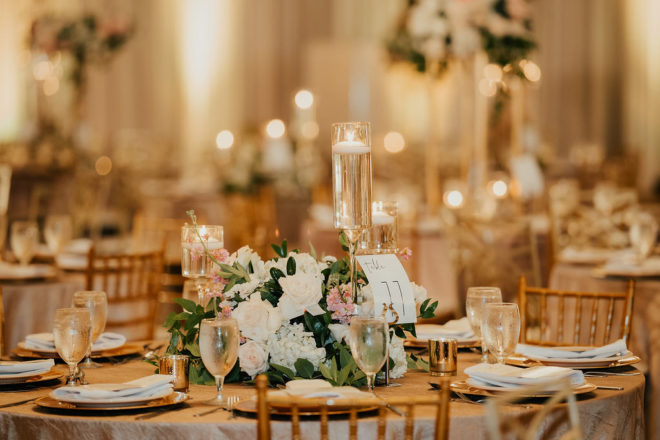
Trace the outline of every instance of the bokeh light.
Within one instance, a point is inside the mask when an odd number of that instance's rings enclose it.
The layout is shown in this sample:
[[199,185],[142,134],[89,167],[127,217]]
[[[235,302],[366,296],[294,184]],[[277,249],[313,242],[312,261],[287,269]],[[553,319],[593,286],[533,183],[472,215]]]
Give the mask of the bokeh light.
[[314,96],[310,91],[306,90],[301,90],[296,93],[294,100],[297,107],[301,109],[306,109],[310,108],[313,104],[314,100]]
[[104,176],[110,173],[112,169],[112,160],[108,156],[104,155],[96,159],[95,168],[98,175]]
[[282,137],[285,133],[286,129],[285,125],[283,121],[279,119],[274,119],[267,123],[266,129],[267,135],[273,138],[278,138]]
[[234,136],[231,131],[227,130],[223,130],[218,133],[216,138],[216,142],[217,148],[222,150],[229,149],[233,146],[234,140]]
[[384,146],[385,150],[391,153],[397,153],[401,151],[405,148],[405,141],[404,137],[400,133],[393,131],[386,133],[384,140]]
[[464,201],[464,197],[462,193],[458,190],[452,190],[447,192],[443,195],[443,199],[446,205],[450,208],[455,209],[459,208],[463,205]]

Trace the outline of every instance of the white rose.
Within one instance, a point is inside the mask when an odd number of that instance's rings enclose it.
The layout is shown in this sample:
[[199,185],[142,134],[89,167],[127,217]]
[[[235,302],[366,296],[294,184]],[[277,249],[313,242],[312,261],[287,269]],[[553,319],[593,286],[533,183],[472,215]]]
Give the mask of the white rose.
[[316,276],[321,276],[320,272],[324,267],[320,267],[316,259],[308,253],[290,253],[289,257],[293,256],[295,260],[296,264],[296,274],[302,272],[306,274],[312,274]]
[[314,315],[318,315],[324,312],[318,304],[322,297],[322,281],[320,277],[310,274],[297,272],[295,275],[283,277],[278,280],[284,292],[279,301],[278,305],[284,318],[289,320],[302,315],[306,311]]
[[346,342],[349,342],[350,336],[350,326],[342,324],[329,324],[328,326],[334,338],[339,342],[346,339]]
[[257,253],[252,250],[249,246],[243,246],[230,256],[230,264],[237,262],[246,269],[248,269],[251,262],[252,264],[253,273],[256,279],[263,280],[266,276],[265,265]]
[[239,346],[238,355],[241,370],[248,374],[252,379],[258,374],[264,372],[268,369],[268,352],[261,346],[263,345],[251,340]]
[[271,306],[270,302],[262,300],[259,292],[250,295],[249,300],[240,303],[232,313],[232,316],[237,320],[241,334],[245,337],[260,342],[266,342],[269,336],[274,333],[280,328],[283,319],[279,309]]
[[421,304],[427,297],[427,289],[422,286],[415,284],[417,283],[411,282],[412,289],[415,299],[415,303],[417,304]]

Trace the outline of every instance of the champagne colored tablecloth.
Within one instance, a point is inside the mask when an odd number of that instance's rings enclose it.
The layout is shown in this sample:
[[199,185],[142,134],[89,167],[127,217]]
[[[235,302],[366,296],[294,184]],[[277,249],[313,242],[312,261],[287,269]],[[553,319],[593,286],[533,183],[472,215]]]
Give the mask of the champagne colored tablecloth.
[[[80,440],[105,438],[122,439],[201,439],[210,438],[246,440],[256,438],[256,419],[240,416],[230,419],[230,414],[223,410],[195,419],[194,414],[208,410],[203,401],[213,397],[214,387],[192,385],[190,391],[191,400],[182,406],[144,421],[134,420],[139,413],[124,412],[82,413],[70,414],[42,409],[32,403],[0,409],[0,432],[3,438],[66,439]],[[639,375],[623,377],[589,378],[595,384],[625,387],[623,391],[598,390],[579,399],[578,406],[585,439],[642,439],[644,435],[643,402],[644,377]],[[487,439],[485,429],[485,410],[483,406],[453,400],[450,404],[450,439]],[[90,382],[122,382],[153,373],[153,366],[140,361],[134,361],[123,365],[109,366],[87,372]],[[428,383],[431,378],[427,373],[409,372],[403,379],[397,380],[403,386],[377,389],[378,395],[420,395],[431,392]],[[416,410],[415,439],[432,438],[433,412],[430,408]],[[0,391],[0,405],[49,394],[53,387],[10,393]],[[559,437],[566,427],[566,411],[556,411],[552,416],[555,420],[544,425],[544,439]],[[388,412],[387,439],[403,439],[404,419],[395,414]],[[359,439],[376,439],[376,418],[370,417],[359,419]],[[348,421],[344,419],[332,419],[329,436],[334,439],[348,439]],[[243,399],[253,398],[255,392],[251,385],[228,384],[225,393],[238,395]],[[290,439],[290,424],[286,421],[275,421],[272,426],[273,439]],[[319,423],[315,420],[302,422],[302,438],[319,438]],[[510,411],[524,419],[530,416],[539,406],[532,403],[530,410],[518,405],[510,405]],[[461,353],[459,357],[459,372],[478,361],[478,355]],[[56,366],[64,371],[64,365]]]
[[[639,367],[647,373],[648,382],[647,386],[648,392],[646,398],[647,404],[648,426],[649,438],[660,439],[660,279],[654,278],[638,278],[636,284],[629,348],[643,360]],[[576,291],[621,292],[625,291],[627,284],[627,279],[621,278],[598,278],[591,275],[595,266],[560,263],[555,265],[551,273],[549,284],[550,288]]]

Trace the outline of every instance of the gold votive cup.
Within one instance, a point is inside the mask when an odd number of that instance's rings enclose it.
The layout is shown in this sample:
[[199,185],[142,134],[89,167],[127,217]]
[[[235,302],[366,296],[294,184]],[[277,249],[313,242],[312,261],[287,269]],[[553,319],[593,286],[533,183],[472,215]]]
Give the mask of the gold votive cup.
[[165,355],[159,358],[159,373],[174,376],[173,389],[175,391],[187,392],[189,387],[188,370],[189,360],[189,356],[185,355]]
[[452,376],[457,374],[457,340],[452,338],[433,338],[428,340],[429,360],[429,371],[432,376]]

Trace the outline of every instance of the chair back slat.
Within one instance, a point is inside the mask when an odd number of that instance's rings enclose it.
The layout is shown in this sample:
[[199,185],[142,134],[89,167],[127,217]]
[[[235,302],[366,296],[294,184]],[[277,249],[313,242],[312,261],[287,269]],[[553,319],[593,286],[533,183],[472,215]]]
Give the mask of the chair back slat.
[[2,356],[4,352],[4,311],[3,307],[2,290],[2,286],[0,286],[0,356]]
[[321,440],[328,440],[329,431],[328,424],[328,407],[327,403],[321,406]]
[[258,375],[255,382],[257,394],[257,440],[270,440],[270,407],[268,403],[267,396],[268,378],[264,375]]
[[292,436],[292,440],[301,440],[300,431],[300,420],[299,409],[298,405],[294,402],[291,407],[291,423],[292,427],[291,430]]
[[381,407],[379,408],[378,417],[378,428],[377,439],[380,440],[384,440],[386,437],[386,428],[387,424],[386,420],[387,416],[386,411],[387,411],[386,407]]
[[405,423],[405,440],[412,440],[414,431],[414,405],[410,403],[407,407]]
[[[519,303],[521,307],[521,342],[542,345],[604,345],[615,339],[623,339],[627,342],[630,333],[634,292],[634,282],[630,281],[626,292],[589,292],[567,291],[528,286],[526,280],[521,278],[519,285]],[[533,320],[534,312],[532,305],[536,305],[539,318],[538,324]],[[620,328],[615,330],[615,322],[619,322],[618,314],[621,314]],[[574,311],[570,314],[566,313],[574,304]],[[534,331],[538,327],[540,331]],[[572,328],[573,335],[570,334]]]
[[351,407],[350,409],[349,424],[349,438],[352,440],[356,440],[357,438],[357,430],[358,426],[357,417],[357,408],[355,407]]

